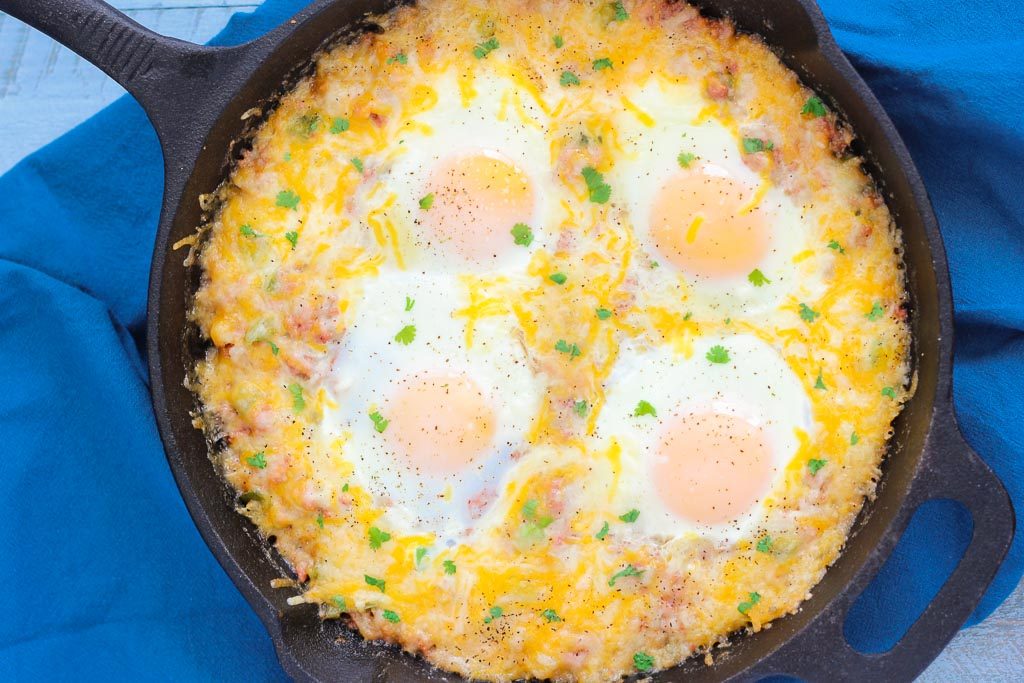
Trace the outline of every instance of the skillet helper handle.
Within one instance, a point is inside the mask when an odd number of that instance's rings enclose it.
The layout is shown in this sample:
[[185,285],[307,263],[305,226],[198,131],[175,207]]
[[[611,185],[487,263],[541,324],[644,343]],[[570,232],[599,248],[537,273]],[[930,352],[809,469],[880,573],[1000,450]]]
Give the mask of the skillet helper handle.
[[[913,501],[907,521],[921,504],[930,500],[947,499],[957,501],[965,507],[974,521],[971,540],[960,561],[930,603],[901,639],[888,651],[881,653],[862,653],[853,649],[845,639],[843,628],[847,613],[859,594],[828,608],[825,613],[771,657],[771,673],[785,673],[811,682],[860,681],[911,681],[932,662],[958,631],[976,607],[1004,558],[1014,535],[1015,519],[1012,504],[1000,480],[963,439],[951,409],[936,416],[937,425],[919,476],[910,495]],[[866,587],[873,575],[862,583]]]

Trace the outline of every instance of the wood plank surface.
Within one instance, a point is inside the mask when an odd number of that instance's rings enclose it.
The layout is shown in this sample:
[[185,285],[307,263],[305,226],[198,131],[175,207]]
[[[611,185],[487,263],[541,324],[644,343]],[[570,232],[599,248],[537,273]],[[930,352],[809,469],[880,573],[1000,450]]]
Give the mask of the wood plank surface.
[[[24,156],[68,130],[122,95],[124,91],[102,73],[66,49],[9,17],[0,13],[0,173],[5,172]],[[953,681],[980,681],[996,683],[1024,681],[1024,587],[1019,586],[1013,595],[986,621],[959,634],[944,652],[918,680],[925,683]],[[253,10],[259,2],[238,0],[112,0],[112,4],[155,31],[194,42],[205,42],[221,29],[234,12]]]

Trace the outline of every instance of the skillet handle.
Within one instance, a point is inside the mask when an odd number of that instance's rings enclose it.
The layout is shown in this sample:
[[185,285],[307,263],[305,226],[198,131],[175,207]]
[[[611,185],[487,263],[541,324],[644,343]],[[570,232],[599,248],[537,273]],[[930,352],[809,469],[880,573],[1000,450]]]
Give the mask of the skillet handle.
[[[937,657],[974,610],[1003,560],[1014,534],[1015,520],[1012,504],[1000,480],[962,438],[952,410],[935,415],[936,425],[928,450],[909,498],[909,510],[903,520],[905,524],[922,503],[936,499],[950,499],[961,503],[973,517],[972,538],[962,558],[937,594],[907,632],[889,651],[881,653],[862,653],[853,649],[845,639],[843,629],[848,611],[859,595],[857,591],[847,600],[834,603],[802,632],[772,655],[764,668],[758,666],[758,671],[791,675],[807,681],[911,681]],[[874,572],[859,584],[866,588]]]
[[292,30],[293,26],[310,17],[333,0],[319,0],[313,2],[288,22],[252,42],[230,47],[203,46],[157,34],[134,21],[101,0],[0,0],[0,10],[30,25],[66,46],[102,70],[132,94],[146,112],[160,137],[168,166],[189,166],[230,97]]

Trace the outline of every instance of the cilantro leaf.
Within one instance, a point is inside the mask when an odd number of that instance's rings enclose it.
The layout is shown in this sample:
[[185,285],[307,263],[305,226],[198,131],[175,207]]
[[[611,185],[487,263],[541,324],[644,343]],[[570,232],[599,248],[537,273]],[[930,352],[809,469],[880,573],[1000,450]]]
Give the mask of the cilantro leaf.
[[419,201],[419,205],[421,209],[425,210],[429,210],[433,206],[434,200],[434,193],[430,193],[422,197]]
[[484,42],[478,44],[474,47],[473,52],[474,57],[478,59],[483,59],[493,51],[499,48],[499,43],[496,37],[492,37]]
[[514,244],[520,246],[530,246],[534,238],[532,230],[526,223],[517,223],[512,228],[511,233],[514,239]]
[[382,544],[390,540],[391,536],[389,533],[385,532],[374,526],[369,529],[369,544],[371,548],[375,550],[380,548]]
[[295,210],[300,201],[299,195],[290,189],[286,189],[279,192],[276,197],[276,206],[293,210]]
[[596,540],[604,540],[609,532],[610,528],[609,522],[605,521],[602,526],[600,530],[595,535]]
[[415,551],[415,557],[414,561],[417,568],[421,564],[428,551],[426,547],[418,547]]
[[489,615],[484,619],[484,623],[488,624],[495,619],[503,616],[503,609],[499,606],[492,606],[489,610]]
[[588,411],[588,403],[583,400],[579,400],[574,403],[574,412],[580,417],[585,417]]
[[296,383],[291,383],[287,388],[292,397],[293,406],[293,411],[297,413],[303,411],[306,405],[304,399],[302,387]]
[[632,416],[637,417],[649,415],[652,416],[657,417],[657,412],[653,405],[645,400],[640,400],[637,405]]
[[349,119],[338,117],[333,119],[330,129],[330,133],[334,134],[338,134],[349,130],[350,126]]
[[407,55],[403,52],[399,52],[388,58],[386,64],[398,63],[404,65],[408,63]]
[[706,354],[706,359],[710,362],[718,364],[723,364],[729,362],[730,358],[727,350],[722,345],[715,345],[710,348]]
[[612,3],[612,8],[614,12],[614,21],[621,22],[626,20],[630,17],[622,1],[617,1]]
[[551,281],[559,285],[563,285],[567,280],[567,276],[563,273],[557,272],[550,275],[549,278]]
[[324,528],[324,518],[322,513],[318,513],[316,520],[316,523],[319,528],[322,529]]
[[884,309],[880,302],[876,301],[873,305],[871,309],[865,316],[868,320],[872,321],[876,321],[881,318],[884,314]]
[[264,451],[260,451],[246,458],[246,462],[250,465],[259,469],[264,469],[267,465]]
[[611,187],[605,183],[602,174],[592,167],[587,166],[581,172],[588,188],[589,198],[591,202],[603,204],[609,200],[611,192]]
[[677,161],[680,166],[684,168],[688,168],[691,164],[697,157],[693,153],[687,152],[682,152],[677,156]]
[[890,386],[886,386],[881,390],[881,394],[891,399],[895,399],[895,389]]
[[809,115],[814,118],[825,116],[826,112],[826,109],[821,99],[816,96],[810,96],[807,100],[800,112],[804,115]]
[[774,143],[770,141],[766,141],[759,138],[744,137],[742,141],[742,148],[745,154],[752,154],[766,151],[770,151],[774,149]]
[[287,241],[291,244],[291,248],[294,250],[297,246],[298,232],[296,231],[290,231],[285,233],[285,237]]
[[595,60],[592,65],[594,70],[597,71],[608,69],[612,69],[613,65],[612,61],[608,58],[600,58],[602,59]]
[[799,314],[802,319],[809,323],[815,322],[813,321],[821,315],[812,309],[804,303],[801,303],[799,307]]
[[412,310],[415,304],[415,300],[411,299],[410,297],[406,296],[405,301],[405,305],[404,310],[407,312]]
[[382,611],[382,616],[388,621],[392,623],[396,623],[400,622],[400,618],[398,614],[391,610],[386,609]]
[[555,35],[553,38],[553,43],[555,48],[558,49],[562,48],[564,44],[564,41],[561,35]]
[[364,170],[364,166],[362,161],[359,157],[355,157],[349,160],[359,173],[362,173]]
[[807,463],[808,469],[811,475],[815,475],[826,465],[828,461],[824,459],[810,459]]
[[444,573],[448,575],[453,575],[457,573],[457,567],[455,562],[449,559],[443,561],[443,565]]
[[760,602],[761,598],[760,594],[756,592],[751,592],[749,595],[749,599],[738,604],[737,608],[740,613],[744,615],[747,615],[750,609]]
[[290,127],[290,131],[294,134],[304,138],[309,138],[315,133],[319,126],[320,120],[319,114],[313,113],[307,113],[296,118]]
[[342,612],[346,612],[347,608],[345,599],[341,596],[336,595],[331,597],[331,601],[338,610]]
[[638,518],[641,512],[637,509],[632,509],[624,514],[619,516],[620,520],[627,523],[634,523]]
[[766,535],[757,542],[756,549],[757,551],[763,553],[768,553],[772,552],[772,548],[773,542],[770,536]]
[[245,237],[254,238],[259,236],[259,234],[255,232],[249,224],[242,224],[239,229],[240,233]]
[[270,347],[273,355],[277,356],[280,350],[278,346],[274,342],[269,340],[265,340]]
[[544,609],[541,614],[549,623],[562,621],[561,617],[552,609]]
[[385,419],[380,413],[375,411],[369,415],[370,418],[374,425],[375,430],[379,433],[383,433],[386,429],[389,423],[389,420]]
[[759,269],[753,269],[748,276],[748,280],[754,287],[760,287],[771,282]]
[[858,434],[854,431],[855,432],[851,432],[850,440],[850,444],[852,445],[856,445],[858,443],[860,439]]
[[638,577],[643,574],[643,570],[636,569],[632,564],[628,564],[625,568],[614,574],[610,579],[608,585],[613,587],[618,579],[629,577]]
[[569,355],[571,361],[572,360],[581,355],[581,351],[578,345],[575,343],[570,344],[563,339],[559,339],[554,346],[555,350]]
[[413,325],[406,325],[395,335],[394,339],[395,341],[404,345],[408,345],[415,339],[416,333],[416,327]]
[[643,652],[636,652],[633,657],[633,662],[636,669],[642,672],[648,672],[654,669],[655,663],[653,657]]
[[845,250],[840,244],[840,243],[835,240],[831,240],[828,244],[828,248],[837,251],[841,254],[845,254]]
[[571,70],[566,70],[562,72],[559,83],[564,87],[576,86],[580,85],[580,80]]
[[369,575],[364,575],[364,579],[366,583],[370,586],[377,588],[383,593],[385,592],[385,580],[380,579],[373,577]]
[[606,320],[612,316],[612,312],[610,310],[603,308],[596,309],[596,314],[599,320]]
[[826,390],[827,388],[823,380],[821,371],[819,371],[814,387],[816,389],[822,390]]

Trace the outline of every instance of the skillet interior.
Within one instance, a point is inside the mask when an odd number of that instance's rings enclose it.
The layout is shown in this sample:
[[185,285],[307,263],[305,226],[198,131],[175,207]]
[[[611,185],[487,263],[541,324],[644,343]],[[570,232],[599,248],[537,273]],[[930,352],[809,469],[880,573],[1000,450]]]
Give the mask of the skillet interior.
[[[150,359],[161,381],[154,385],[155,403],[171,461],[194,518],[227,571],[266,624],[291,675],[336,680],[462,680],[434,670],[391,647],[365,643],[338,621],[320,622],[314,605],[288,607],[284,601],[294,591],[270,589],[270,581],[287,570],[278,554],[268,551],[250,521],[234,511],[234,494],[213,469],[205,439],[190,423],[196,400],[184,385],[186,369],[206,347],[186,321],[186,308],[199,284],[199,268],[181,268],[182,252],[167,254],[167,245],[193,233],[204,218],[196,197],[219,186],[258,118],[242,122],[242,114],[259,101],[272,106],[285,84],[304,76],[315,50],[369,11],[380,12],[392,4],[385,1],[359,0],[331,4],[314,20],[300,25],[239,89],[218,118],[179,194],[169,192],[155,253],[151,315],[160,355]],[[893,145],[869,94],[840,74],[819,47],[819,29],[800,2],[764,2],[760,0],[705,0],[697,3],[708,15],[732,17],[741,30],[758,33],[809,86],[823,94],[853,127],[858,139],[856,150],[867,158],[867,171],[878,183],[903,236],[918,388],[897,419],[876,500],[865,505],[844,552],[797,614],[775,621],[771,629],[737,638],[712,668],[695,659],[655,676],[654,680],[719,680],[743,673],[802,629],[835,597],[860,587],[850,585],[866,561],[880,562],[876,548],[893,546],[902,528],[889,529],[898,514],[923,456],[937,402],[949,394],[950,299],[941,244],[926,200],[901,145]],[[191,329],[183,345],[182,329]]]

